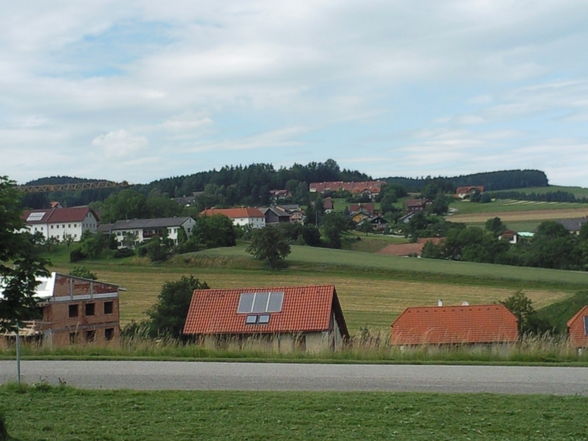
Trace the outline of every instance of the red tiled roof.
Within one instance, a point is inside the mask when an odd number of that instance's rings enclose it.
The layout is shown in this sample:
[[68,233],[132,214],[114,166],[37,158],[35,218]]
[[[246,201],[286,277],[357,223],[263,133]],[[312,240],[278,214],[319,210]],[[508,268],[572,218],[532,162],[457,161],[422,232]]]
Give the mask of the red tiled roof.
[[381,192],[381,187],[387,183],[384,181],[369,181],[355,182],[333,181],[328,182],[318,182],[310,183],[309,186],[310,191],[322,193],[326,191],[339,191],[341,190],[348,191],[354,194],[366,192],[375,193],[373,194]]
[[507,342],[514,342],[518,339],[517,319],[505,306],[498,304],[491,305],[419,307],[409,307],[392,323],[391,343],[397,345],[431,344],[484,343]]
[[226,216],[232,219],[239,218],[264,218],[264,214],[256,208],[252,207],[241,207],[237,208],[220,209],[214,208],[203,210],[200,214],[204,216],[209,216],[219,214]]
[[[319,332],[329,330],[331,326],[331,318],[334,313],[343,335],[349,336],[334,286],[330,285],[320,286],[226,289],[211,289],[194,291],[183,332],[185,334],[245,334],[302,332],[315,331]],[[246,317],[251,314],[237,312],[241,293],[258,293],[261,292],[284,292],[282,308],[280,312],[269,313],[270,319],[268,324],[257,324],[253,325],[245,323]]]
[[[27,224],[55,223],[68,222],[82,222],[90,211],[96,218],[98,220],[97,214],[87,206],[80,206],[78,207],[58,208],[31,210],[25,210],[21,217]],[[39,220],[31,221],[27,221],[27,219],[31,213],[44,213],[43,217]]]

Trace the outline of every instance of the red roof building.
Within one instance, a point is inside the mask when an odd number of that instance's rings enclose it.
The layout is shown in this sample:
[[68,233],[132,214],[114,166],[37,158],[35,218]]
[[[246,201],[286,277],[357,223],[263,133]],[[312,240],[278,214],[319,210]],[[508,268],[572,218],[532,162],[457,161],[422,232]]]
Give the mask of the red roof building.
[[236,208],[221,209],[213,208],[204,210],[199,214],[202,216],[223,215],[231,219],[236,226],[245,226],[249,225],[253,228],[261,228],[265,227],[265,215],[259,209],[252,207],[238,207]]
[[255,342],[281,352],[287,352],[297,349],[313,352],[331,349],[339,349],[349,336],[346,324],[334,285],[319,286],[194,290],[183,332],[184,334],[197,336],[205,346],[217,347],[232,343],[242,347],[246,343]]
[[470,196],[474,193],[476,192],[483,193],[485,189],[484,186],[460,186],[462,187],[457,187],[455,192],[455,196],[460,198],[463,199]]
[[518,329],[516,317],[504,305],[498,304],[489,305],[418,307],[409,307],[394,321],[391,327],[391,344],[396,345],[445,344],[471,344],[514,343],[518,338]]
[[575,348],[588,348],[588,305],[586,305],[577,312],[567,323],[570,342]]
[[32,233],[41,233],[45,239],[54,238],[61,241],[70,238],[75,241],[79,241],[85,231],[96,232],[98,225],[98,217],[96,213],[87,206],[80,206],[66,208],[58,207],[46,209],[29,210],[25,210],[21,217],[25,223],[28,230]]
[[333,181],[328,182],[315,182],[309,184],[309,191],[311,192],[324,193],[330,191],[334,192],[339,191],[348,191],[353,194],[366,194],[374,196],[380,193],[382,186],[387,183],[384,181],[367,181],[355,182]]

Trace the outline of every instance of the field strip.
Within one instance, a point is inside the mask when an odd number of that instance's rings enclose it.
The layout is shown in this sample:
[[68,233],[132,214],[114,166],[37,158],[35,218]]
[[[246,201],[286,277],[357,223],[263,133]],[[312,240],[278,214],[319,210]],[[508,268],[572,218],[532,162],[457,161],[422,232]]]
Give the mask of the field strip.
[[569,209],[547,210],[523,211],[500,211],[484,213],[458,214],[446,217],[446,219],[455,222],[462,222],[466,223],[477,222],[483,222],[489,218],[498,217],[503,221],[522,221],[543,220],[566,219],[588,216],[588,208],[586,209]]

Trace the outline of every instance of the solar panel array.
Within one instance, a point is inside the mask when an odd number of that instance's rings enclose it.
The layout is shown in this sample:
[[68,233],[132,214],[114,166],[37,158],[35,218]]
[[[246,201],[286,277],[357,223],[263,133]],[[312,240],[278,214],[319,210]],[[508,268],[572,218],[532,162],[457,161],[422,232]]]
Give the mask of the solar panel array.
[[27,218],[26,221],[39,221],[44,217],[45,213],[46,212],[31,212]]
[[256,292],[254,293],[241,293],[240,296],[237,312],[240,313],[261,313],[280,312],[282,308],[284,292]]

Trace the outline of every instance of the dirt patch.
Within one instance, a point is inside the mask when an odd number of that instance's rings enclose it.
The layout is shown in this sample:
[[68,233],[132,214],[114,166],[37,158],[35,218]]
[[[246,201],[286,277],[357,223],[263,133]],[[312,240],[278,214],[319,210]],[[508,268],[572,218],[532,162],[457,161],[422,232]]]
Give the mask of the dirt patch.
[[544,220],[565,219],[578,218],[588,215],[588,208],[582,208],[578,209],[567,209],[545,210],[523,211],[512,211],[485,213],[454,215],[445,218],[452,222],[475,223],[481,223],[490,218],[499,217],[503,222],[508,221],[521,221]]
[[434,237],[432,238],[420,238],[417,242],[413,243],[403,244],[393,244],[389,245],[377,252],[377,254],[393,255],[398,256],[403,256],[420,255],[424,246],[426,242],[432,242],[437,245],[441,240],[441,238]]

